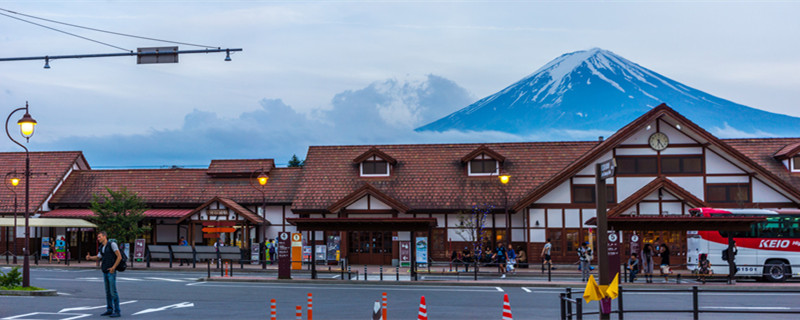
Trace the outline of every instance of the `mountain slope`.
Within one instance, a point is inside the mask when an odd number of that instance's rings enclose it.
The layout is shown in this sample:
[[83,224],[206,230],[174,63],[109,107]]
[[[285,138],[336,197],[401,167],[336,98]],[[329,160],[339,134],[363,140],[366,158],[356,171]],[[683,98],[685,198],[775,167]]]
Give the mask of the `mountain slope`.
[[530,75],[502,90],[438,120],[416,129],[416,131],[445,131],[449,130],[474,131],[492,130],[524,135],[569,130],[594,130],[615,131],[645,112],[663,102],[716,135],[723,137],[770,136],[800,136],[800,118],[767,112],[731,102],[684,85],[625,59],[609,51],[596,48],[590,50],[573,52],[558,57]]

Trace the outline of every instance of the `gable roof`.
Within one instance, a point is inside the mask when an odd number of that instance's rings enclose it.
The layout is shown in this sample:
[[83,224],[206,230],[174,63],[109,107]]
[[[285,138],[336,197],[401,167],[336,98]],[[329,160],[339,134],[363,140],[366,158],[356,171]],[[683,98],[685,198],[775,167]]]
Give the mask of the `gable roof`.
[[485,146],[487,145],[481,145],[476,149],[464,156],[460,161],[465,163],[472,160],[481,154],[485,154],[494,159],[502,163],[505,161],[505,157],[491,149]]
[[265,172],[269,173],[271,169],[275,167],[273,159],[237,159],[233,160],[212,160],[206,174],[217,177],[235,177],[250,178],[256,170],[261,172],[262,168]]
[[374,146],[364,153],[353,159],[353,163],[360,163],[364,161],[373,156],[376,156],[388,162],[393,165],[397,163],[397,160],[379,149]]
[[790,158],[800,153],[800,142],[796,142],[796,143],[789,144],[775,153],[774,157],[777,159],[782,160]]
[[[366,182],[386,196],[408,207],[410,212],[426,212],[468,210],[477,204],[491,204],[502,208],[503,190],[496,176],[468,176],[465,164],[461,162],[462,156],[479,148],[481,144],[417,144],[413,145],[380,145],[379,149],[393,155],[397,160],[393,176],[364,178],[359,176],[359,167],[351,161],[370,146],[310,146],[300,183],[292,208],[294,212],[328,213],[328,208],[357,191]],[[489,148],[505,155],[504,172],[512,176],[511,182],[505,185],[510,204],[558,172],[595,145],[596,142],[542,142],[485,144]]]
[[723,139],[724,142],[745,155],[776,176],[793,186],[796,190],[800,190],[800,172],[792,172],[779,160],[774,157],[776,150],[782,151],[788,147],[796,144],[800,144],[800,138],[763,138],[757,139],[750,138],[746,139]]
[[393,209],[399,212],[404,213],[410,209],[402,203],[394,199],[367,183],[366,183],[361,187],[350,194],[344,197],[339,201],[328,207],[328,212],[336,213],[365,196],[370,195],[374,197],[388,205]]
[[240,205],[234,201],[226,198],[215,197],[210,200],[204,203],[179,219],[178,219],[177,223],[180,223],[196,214],[210,205],[215,202],[220,202],[227,208],[231,210],[248,221],[255,224],[260,224],[264,222],[269,222],[263,218],[253,213]]
[[[93,194],[106,192],[105,187],[116,189],[124,187],[142,197],[150,208],[194,208],[214,197],[226,198],[241,204],[262,204],[262,193],[251,186],[249,178],[217,178],[207,175],[205,169],[178,169],[142,169],[108,170],[75,171],[64,181],[63,185],[50,201],[51,205],[58,207],[86,208],[90,202]],[[276,168],[271,170],[269,182],[265,187],[267,204],[288,204],[292,202],[301,172],[301,168]]]
[[696,207],[703,207],[708,205],[706,203],[678,185],[666,177],[662,176],[655,179],[624,200],[608,211],[608,217],[618,216],[646,198],[650,194],[663,188],[680,199]]
[[511,207],[515,212],[523,209],[551,191],[567,179],[574,175],[600,157],[614,148],[648,124],[660,118],[667,117],[684,126],[688,130],[694,133],[711,145],[730,155],[734,159],[745,164],[758,174],[777,185],[796,198],[800,200],[800,189],[795,188],[786,181],[780,178],[754,161],[697,125],[666,105],[662,103],[617,131],[610,137],[583,155],[544,184],[540,188],[536,188]]
[[[56,189],[61,181],[70,173],[74,166],[87,169],[89,166],[81,151],[59,151],[55,152],[29,152],[31,174],[30,178],[29,207],[30,212],[34,213],[40,209]],[[25,152],[0,153],[0,176],[3,180],[0,189],[0,213],[5,214],[14,213],[14,194],[7,189],[6,173],[15,171],[20,179],[19,185],[11,188],[16,191],[18,201],[16,211],[20,213],[24,212],[25,182],[24,176],[25,166]]]

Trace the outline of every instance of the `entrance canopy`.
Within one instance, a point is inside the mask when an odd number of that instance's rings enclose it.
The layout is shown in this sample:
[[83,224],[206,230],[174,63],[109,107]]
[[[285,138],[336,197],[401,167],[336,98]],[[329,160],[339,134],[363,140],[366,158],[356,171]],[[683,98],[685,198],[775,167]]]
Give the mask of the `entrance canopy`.
[[[616,216],[607,218],[609,230],[643,230],[692,230],[733,231],[749,231],[751,224],[763,221],[767,218],[761,217],[705,217],[679,216]],[[597,225],[596,216],[586,221],[586,225]]]
[[291,224],[297,226],[297,231],[426,231],[436,226],[436,218],[287,218],[286,220]]
[[[82,219],[51,218],[29,218],[29,227],[68,227],[91,228],[97,228],[97,225],[94,224]],[[14,218],[0,218],[0,227],[14,227]],[[25,218],[17,218],[17,227],[24,227],[25,223]]]

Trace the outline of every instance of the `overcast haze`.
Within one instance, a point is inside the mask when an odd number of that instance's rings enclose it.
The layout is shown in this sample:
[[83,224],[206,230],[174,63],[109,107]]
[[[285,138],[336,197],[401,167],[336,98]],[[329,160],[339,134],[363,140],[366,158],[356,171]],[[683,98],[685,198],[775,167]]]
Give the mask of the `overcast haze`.
[[[281,165],[294,153],[303,158],[308,145],[548,140],[547,137],[522,137],[499,133],[415,133],[411,129],[450,113],[515,82],[563,53],[600,47],[698,90],[755,108],[800,117],[800,61],[798,35],[800,28],[800,2],[692,2],[482,1],[384,2],[338,1],[252,1],[230,2],[204,1],[0,1],[0,8],[48,19],[141,36],[215,46],[245,49],[224,63],[224,54],[181,55],[179,64],[135,65],[135,57],[57,60],[45,71],[42,61],[0,62],[0,110],[3,116],[30,100],[31,113],[40,123],[28,146],[32,150],[82,150],[93,167],[126,166],[206,165],[214,158],[274,158]],[[109,53],[122,51],[0,16],[0,57]],[[128,49],[169,44],[109,35],[58,25],[47,25]],[[0,143],[0,151],[20,151],[7,139]],[[596,138],[597,132],[576,133],[576,139]]]

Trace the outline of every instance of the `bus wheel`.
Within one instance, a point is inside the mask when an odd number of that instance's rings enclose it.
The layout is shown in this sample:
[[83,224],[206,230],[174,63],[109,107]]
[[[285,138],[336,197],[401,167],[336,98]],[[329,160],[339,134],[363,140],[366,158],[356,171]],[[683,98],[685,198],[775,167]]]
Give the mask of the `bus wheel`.
[[764,266],[763,276],[766,281],[773,282],[783,282],[787,280],[789,274],[791,274],[789,268],[783,261],[779,260],[768,260]]

